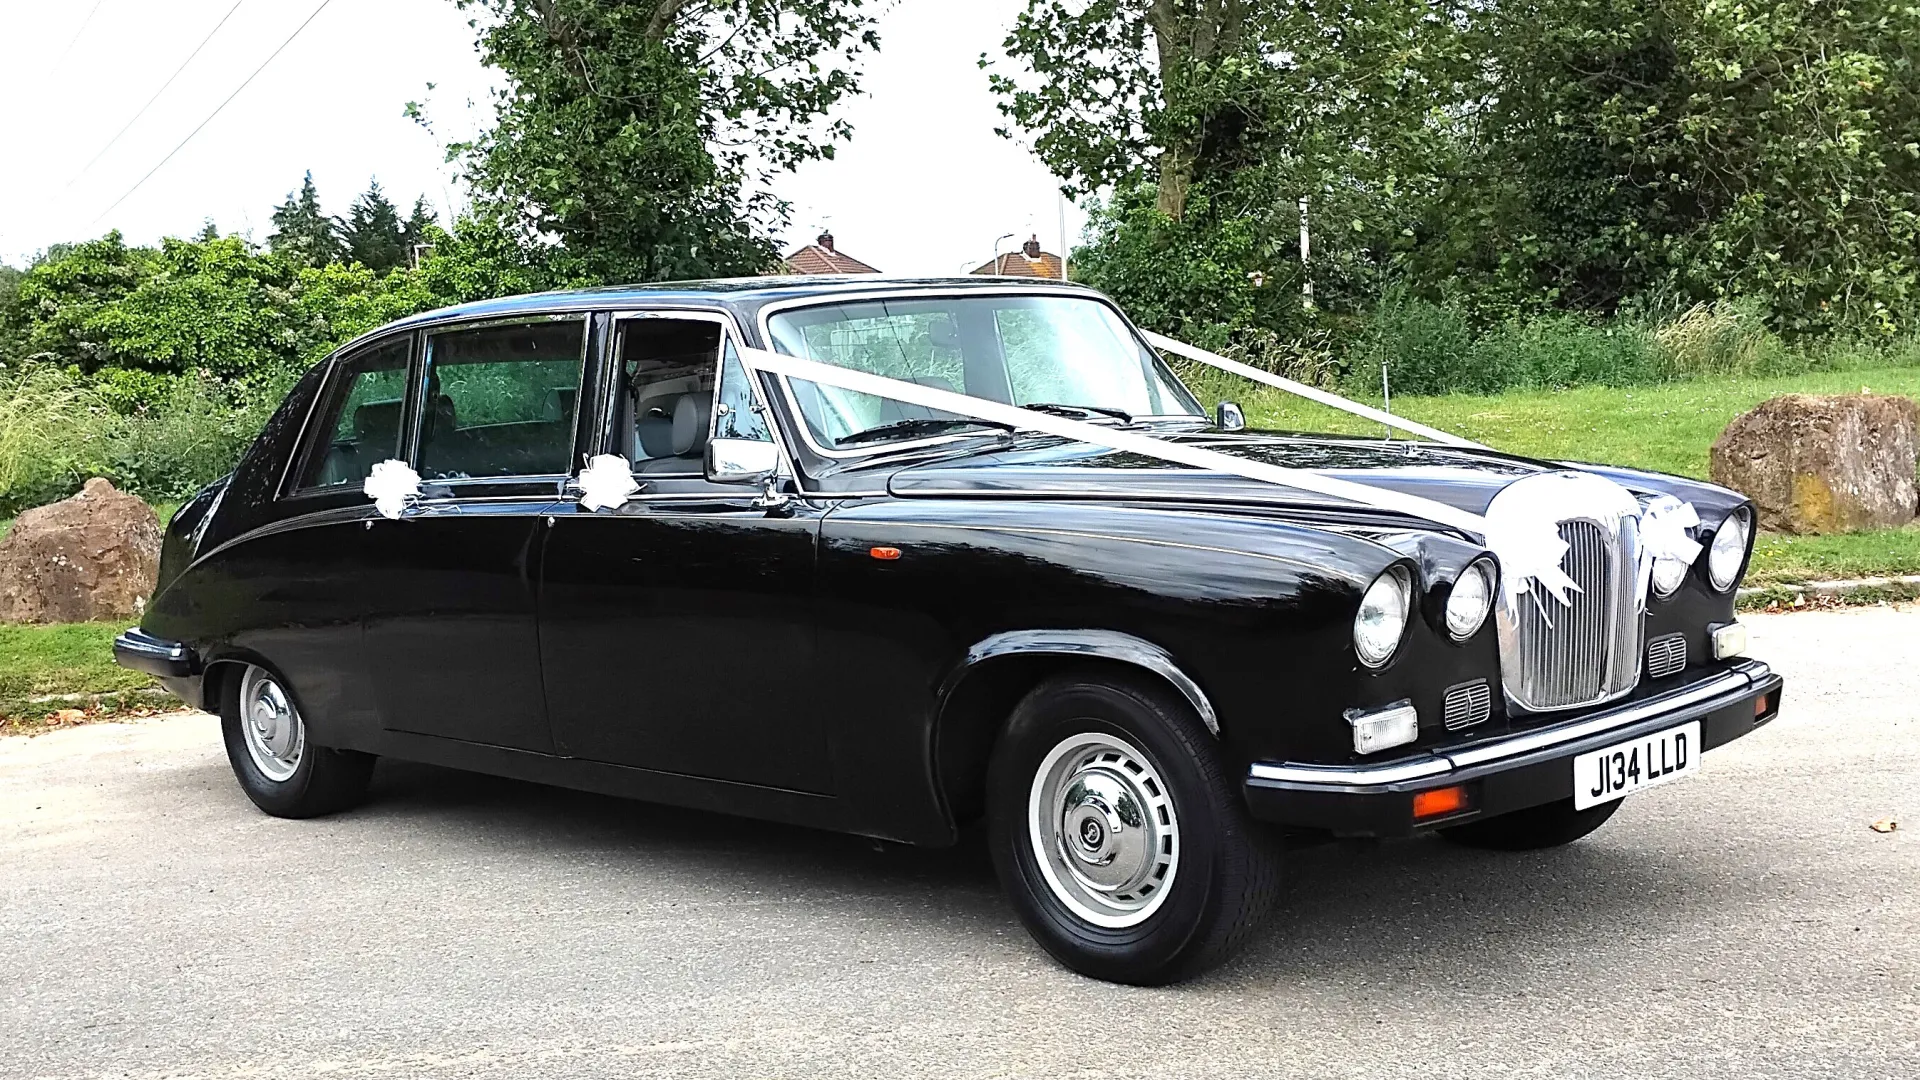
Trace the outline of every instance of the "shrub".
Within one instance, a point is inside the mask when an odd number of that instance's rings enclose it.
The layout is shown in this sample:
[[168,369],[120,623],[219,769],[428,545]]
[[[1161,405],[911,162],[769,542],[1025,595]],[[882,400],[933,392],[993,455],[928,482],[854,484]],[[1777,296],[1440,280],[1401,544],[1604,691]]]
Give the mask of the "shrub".
[[98,470],[106,458],[101,432],[112,412],[86,383],[68,371],[46,364],[0,365],[0,517],[72,494],[89,473]]

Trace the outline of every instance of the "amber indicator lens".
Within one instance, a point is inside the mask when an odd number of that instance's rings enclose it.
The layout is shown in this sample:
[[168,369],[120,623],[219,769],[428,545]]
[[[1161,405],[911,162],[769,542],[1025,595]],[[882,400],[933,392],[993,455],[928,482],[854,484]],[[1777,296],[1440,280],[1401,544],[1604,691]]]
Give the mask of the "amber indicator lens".
[[891,561],[898,560],[902,554],[899,548],[886,546],[877,546],[870,549],[870,556],[875,559],[885,561]]
[[1461,784],[1449,787],[1415,793],[1413,804],[1413,815],[1416,820],[1431,818],[1458,812],[1468,807],[1467,788]]

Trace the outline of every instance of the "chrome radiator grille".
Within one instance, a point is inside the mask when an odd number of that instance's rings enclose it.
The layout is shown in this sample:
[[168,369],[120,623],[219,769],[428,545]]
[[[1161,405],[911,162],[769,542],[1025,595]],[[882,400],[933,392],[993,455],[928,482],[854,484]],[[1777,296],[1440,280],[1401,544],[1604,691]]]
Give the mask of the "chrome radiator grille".
[[1537,583],[1515,616],[1501,610],[1498,625],[1505,692],[1512,703],[1531,711],[1573,708],[1598,703],[1626,693],[1637,683],[1641,662],[1642,613],[1637,591],[1637,519],[1625,516],[1613,521],[1569,520],[1559,523],[1559,535],[1570,547],[1561,567],[1583,590],[1569,595],[1571,606],[1563,605]]

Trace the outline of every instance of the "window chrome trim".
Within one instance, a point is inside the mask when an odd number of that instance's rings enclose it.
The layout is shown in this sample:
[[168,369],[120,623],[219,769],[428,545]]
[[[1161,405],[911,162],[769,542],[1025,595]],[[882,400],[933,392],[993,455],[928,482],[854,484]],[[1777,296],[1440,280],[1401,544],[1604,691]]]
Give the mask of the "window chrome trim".
[[[758,333],[769,351],[775,351],[769,323],[774,315],[807,307],[826,307],[880,300],[908,301],[960,297],[1010,297],[1053,296],[1089,300],[1103,305],[1113,312],[1145,353],[1165,362],[1116,302],[1093,289],[1069,284],[1039,284],[1008,288],[1004,283],[1009,279],[989,279],[998,282],[1000,287],[942,286],[910,289],[872,290],[841,294],[800,296],[763,305],[757,312]],[[829,449],[818,443],[802,412],[788,376],[775,376],[800,439],[812,454],[831,461],[855,460],[876,455],[985,437],[987,432],[961,433],[888,443],[856,449]],[[1174,414],[1160,419],[1192,419],[1206,422],[1205,412],[1194,414]],[[1199,398],[1173,374],[1174,382],[1198,404]],[[1135,420],[1149,420],[1157,417],[1139,417]]]
[[[610,391],[617,387],[624,323],[635,320],[660,319],[716,322],[722,326],[722,338],[714,360],[714,386],[710,406],[708,440],[712,439],[719,418],[717,404],[724,373],[726,344],[730,338],[738,351],[749,347],[739,322],[732,311],[710,307],[662,305],[658,307],[624,308],[609,311],[610,327],[606,370],[602,377]],[[783,470],[780,477],[792,478],[798,487],[800,473],[782,432],[778,416],[754,372],[741,361],[742,369],[774,444],[779,451]],[[596,427],[602,446],[613,434],[613,425],[617,416],[614,393],[608,392],[601,415],[596,420]],[[706,474],[703,468],[689,473],[632,474],[652,480],[705,480]],[[648,497],[636,494],[635,500]]]
[[409,352],[405,371],[407,375],[402,403],[401,429],[398,433],[403,444],[406,434],[405,411],[413,389],[413,369],[421,345],[416,330],[411,329],[390,335],[367,334],[349,345],[336,350],[321,362],[327,369],[302,422],[291,453],[287,457],[274,497],[275,502],[332,493],[351,487],[313,485],[306,487],[295,487],[297,470],[303,469],[312,446],[306,441],[319,406],[334,389],[344,360],[385,347],[404,338],[408,340]]
[[[580,325],[580,343],[575,395],[575,412],[572,418],[572,435],[577,438],[582,402],[591,356],[593,312],[589,309],[565,312],[535,312],[510,316],[456,320],[415,328],[420,337],[417,343],[418,378],[410,380],[409,392],[413,405],[412,423],[403,427],[402,459],[417,472],[420,466],[427,385],[432,373],[433,340],[436,336],[516,326],[573,322]],[[452,484],[481,482],[502,483],[535,482],[554,474],[508,474],[484,477],[438,478],[421,477],[421,484]],[[578,446],[569,445],[568,464],[577,456]]]
[[1657,718],[1722,697],[1735,697],[1746,693],[1772,675],[1769,666],[1757,660],[1748,666],[1740,666],[1691,687],[1561,726],[1504,738],[1461,750],[1441,752],[1427,758],[1373,766],[1343,766],[1288,762],[1280,763],[1256,762],[1249,766],[1248,779],[1340,787],[1390,784],[1435,777],[1477,766],[1523,756]]

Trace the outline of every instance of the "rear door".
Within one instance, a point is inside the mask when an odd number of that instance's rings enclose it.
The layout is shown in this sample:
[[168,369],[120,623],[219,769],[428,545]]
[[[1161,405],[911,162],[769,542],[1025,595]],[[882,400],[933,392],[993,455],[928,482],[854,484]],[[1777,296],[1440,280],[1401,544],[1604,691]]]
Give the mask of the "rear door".
[[373,521],[365,589],[374,598],[365,633],[372,679],[385,726],[393,730],[546,753],[554,751],[541,683],[535,599],[541,533],[573,465],[578,404],[588,340],[588,319],[571,315],[463,326],[427,332],[411,458],[422,479],[422,499],[398,521]]
[[704,476],[704,445],[715,435],[772,442],[775,436],[734,350],[731,325],[718,315],[666,314],[622,321],[609,367],[608,444],[633,461],[641,490],[624,508],[588,513],[571,504],[547,531],[541,563],[540,636],[548,708],[563,752],[582,758],[666,772],[824,794],[832,787],[825,737],[811,675],[815,650],[812,599],[817,512],[796,501],[776,510],[760,505],[757,488],[709,483]]

